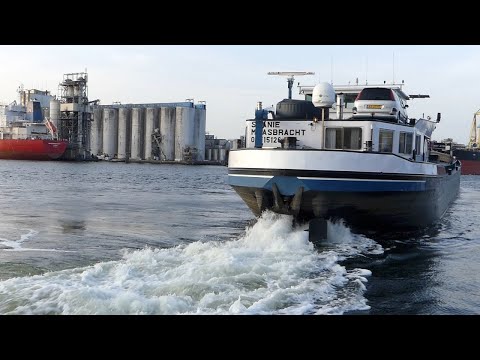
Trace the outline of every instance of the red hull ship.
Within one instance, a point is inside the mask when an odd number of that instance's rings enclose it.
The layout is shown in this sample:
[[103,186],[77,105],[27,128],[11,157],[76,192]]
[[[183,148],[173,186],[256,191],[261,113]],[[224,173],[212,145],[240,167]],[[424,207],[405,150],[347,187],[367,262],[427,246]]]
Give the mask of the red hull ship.
[[15,101],[7,105],[0,105],[0,159],[29,160],[53,160],[58,159],[65,153],[68,143],[66,140],[59,140],[56,127],[51,119],[45,115],[53,98],[48,91],[30,90],[25,90],[19,88],[20,100],[20,105]]
[[457,159],[461,161],[462,165],[462,175],[480,175],[480,151],[475,149],[456,149],[454,148],[452,153]]
[[477,115],[480,115],[480,109],[474,115],[473,120],[471,126],[469,144],[465,147],[453,146],[452,153],[457,159],[461,161],[462,165],[462,175],[480,175],[480,151],[479,147],[480,139],[480,127],[477,127]]
[[448,138],[441,141],[432,143],[433,150],[448,154],[454,157],[461,162],[462,166],[461,171],[461,175],[480,175],[480,126],[477,127],[477,121],[476,116],[480,114],[480,110],[475,113],[472,122],[469,141],[467,145],[461,144],[454,142],[452,138]]
[[461,175],[480,175],[480,150],[473,148],[468,148],[464,145],[452,143],[452,139],[446,139],[441,142],[433,142],[432,145],[433,145],[432,150],[443,153],[446,153],[454,157],[462,163]]
[[480,175],[480,161],[461,160],[462,166],[462,175]]
[[62,156],[67,147],[67,141],[60,140],[38,139],[0,139],[0,159],[32,160],[55,160]]

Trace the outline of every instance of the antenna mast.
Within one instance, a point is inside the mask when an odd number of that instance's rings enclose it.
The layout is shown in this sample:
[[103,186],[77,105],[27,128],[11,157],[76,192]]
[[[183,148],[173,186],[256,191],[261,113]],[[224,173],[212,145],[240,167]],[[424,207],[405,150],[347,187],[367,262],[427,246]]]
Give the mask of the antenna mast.
[[333,55],[331,58],[331,83],[333,86]]
[[393,63],[392,63],[393,65],[392,74],[393,72],[392,76],[393,74],[392,82],[393,80],[392,84],[395,84],[395,54],[393,51]]
[[366,81],[366,85],[368,85],[368,55],[366,58],[366,79],[365,79]]
[[312,72],[300,72],[294,71],[292,72],[268,72],[268,75],[272,75],[285,76],[287,77],[288,89],[288,99],[292,99],[292,89],[294,81],[294,77],[297,76],[313,75],[316,73]]

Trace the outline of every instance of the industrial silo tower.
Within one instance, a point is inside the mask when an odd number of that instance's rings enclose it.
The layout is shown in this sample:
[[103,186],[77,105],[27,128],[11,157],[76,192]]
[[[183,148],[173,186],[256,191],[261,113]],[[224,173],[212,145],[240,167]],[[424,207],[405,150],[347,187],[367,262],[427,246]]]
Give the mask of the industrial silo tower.
[[92,117],[90,106],[88,100],[88,90],[87,86],[88,76],[86,72],[76,73],[64,74],[63,81],[59,84],[60,106],[59,129],[58,127],[59,138],[68,140],[69,144],[65,153],[64,158],[70,160],[79,160],[86,159],[90,153],[90,132]]

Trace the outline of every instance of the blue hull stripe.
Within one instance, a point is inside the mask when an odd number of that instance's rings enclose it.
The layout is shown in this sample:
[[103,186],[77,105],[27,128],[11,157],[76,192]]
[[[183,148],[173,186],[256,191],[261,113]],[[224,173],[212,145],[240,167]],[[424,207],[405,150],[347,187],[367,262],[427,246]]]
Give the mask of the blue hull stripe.
[[426,191],[426,181],[391,180],[365,179],[342,179],[302,178],[283,176],[259,176],[237,175],[229,174],[229,185],[236,186],[247,187],[272,190],[272,183],[276,184],[281,194],[288,196],[294,195],[296,191],[300,186],[304,186],[304,191],[320,191],[353,192],[383,192],[387,191],[400,192],[404,191],[411,192]]

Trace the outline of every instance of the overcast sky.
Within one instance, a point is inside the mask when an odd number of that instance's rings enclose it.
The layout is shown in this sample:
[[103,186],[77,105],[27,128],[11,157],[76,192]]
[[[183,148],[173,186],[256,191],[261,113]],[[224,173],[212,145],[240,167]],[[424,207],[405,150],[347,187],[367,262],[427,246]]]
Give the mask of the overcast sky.
[[[316,75],[296,78],[296,83],[311,85],[324,81],[340,84],[354,83],[357,77],[362,85],[367,79],[370,84],[405,80],[405,93],[412,94],[429,94],[431,98],[409,101],[409,117],[419,117],[423,113],[435,119],[437,112],[442,112],[442,119],[433,135],[436,140],[451,137],[464,144],[468,141],[473,114],[480,108],[480,46],[400,46],[396,45],[354,46],[341,45],[333,46],[266,46],[222,45],[202,46],[112,46],[104,45],[82,46],[0,46],[0,101],[8,103],[17,99],[17,89],[22,83],[26,89],[47,89],[57,96],[58,86],[64,73],[88,71],[89,99],[100,99],[102,104],[110,104],[115,101],[126,103],[176,102],[191,98],[197,102],[203,100],[207,102],[207,131],[221,138],[238,138],[243,132],[244,120],[253,117],[256,101],[262,101],[267,107],[287,97],[286,79],[267,75],[268,71],[314,71]],[[295,87],[294,98],[302,99]]]

